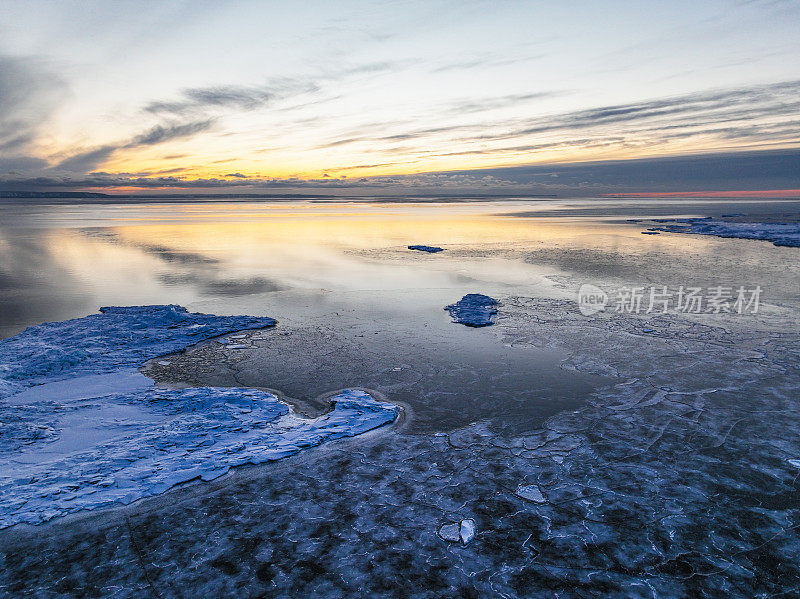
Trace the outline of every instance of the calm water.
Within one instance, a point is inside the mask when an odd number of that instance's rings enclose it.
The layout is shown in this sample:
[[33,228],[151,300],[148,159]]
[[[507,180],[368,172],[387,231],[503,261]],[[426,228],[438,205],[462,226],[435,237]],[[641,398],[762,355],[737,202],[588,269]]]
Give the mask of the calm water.
[[[12,336],[31,324],[86,315],[105,305],[177,303],[194,310],[222,314],[244,313],[276,317],[285,331],[326,332],[310,343],[341,347],[341,365],[318,372],[299,336],[294,355],[285,355],[286,368],[275,368],[256,382],[307,399],[345,385],[376,388],[414,407],[422,427],[434,428],[500,413],[522,428],[556,411],[580,404],[600,379],[563,373],[558,353],[504,348],[489,329],[475,330],[451,324],[442,307],[473,291],[500,297],[512,295],[571,298],[574,291],[564,280],[609,284],[763,285],[765,302],[799,304],[800,251],[760,242],[677,235],[641,236],[645,224],[625,222],[629,218],[661,216],[699,216],[731,213],[799,213],[800,202],[688,202],[554,200],[477,203],[410,204],[355,202],[167,203],[82,205],[0,204],[0,336]],[[443,245],[448,251],[433,256],[404,249],[411,243]],[[394,369],[417,373],[415,379],[383,384]]]
[[[612,271],[631,269],[653,276],[660,257],[666,272],[682,269],[685,256],[699,257],[694,266],[709,284],[720,278],[713,266],[736,252],[737,275],[765,285],[776,301],[792,296],[792,272],[777,276],[787,268],[796,266],[798,252],[761,243],[670,235],[642,237],[643,226],[624,219],[642,216],[722,214],[726,212],[800,213],[800,202],[712,202],[550,201],[450,204],[312,203],[308,202],[99,205],[0,205],[0,337],[10,336],[32,324],[84,315],[108,304],[178,303],[197,310],[267,313],[276,317],[304,319],[355,300],[389,312],[403,308],[397,301],[398,294],[448,301],[470,291],[518,293],[546,292],[546,275],[565,270],[597,272],[604,276],[638,274]],[[409,243],[445,244],[451,250],[433,257],[404,250]]]

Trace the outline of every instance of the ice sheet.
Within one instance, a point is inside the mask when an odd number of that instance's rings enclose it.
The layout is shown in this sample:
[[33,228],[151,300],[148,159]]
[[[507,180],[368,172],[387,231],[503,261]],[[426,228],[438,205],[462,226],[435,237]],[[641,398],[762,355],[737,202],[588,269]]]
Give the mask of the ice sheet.
[[356,435],[394,421],[399,412],[398,406],[378,401],[362,390],[344,390],[330,400],[334,410],[313,420],[299,418],[273,394],[253,389],[204,387],[173,390],[154,388],[152,380],[140,374],[133,365],[147,359],[186,347],[195,341],[244,328],[272,326],[274,319],[190,314],[176,305],[105,309],[101,315],[35,327],[0,343],[0,354],[4,361],[4,396],[0,401],[0,528],[22,522],[35,524],[66,513],[132,501],[167,490],[174,485],[199,477],[207,481],[225,473],[233,466],[279,459],[329,440]]

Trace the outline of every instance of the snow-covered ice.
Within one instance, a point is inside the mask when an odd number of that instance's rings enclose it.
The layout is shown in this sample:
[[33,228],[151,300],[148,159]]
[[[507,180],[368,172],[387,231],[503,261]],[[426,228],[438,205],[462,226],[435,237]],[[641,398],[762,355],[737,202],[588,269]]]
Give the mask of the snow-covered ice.
[[108,373],[127,367],[137,367],[147,360],[178,351],[201,341],[236,331],[275,326],[276,320],[268,317],[238,316],[220,316],[187,312],[185,308],[174,305],[150,305],[152,306],[103,307],[98,314],[62,322],[46,323],[31,327],[12,338],[0,340],[0,399],[30,386],[81,375]]
[[795,222],[781,223],[741,222],[728,222],[707,217],[703,218],[669,219],[655,219],[655,222],[672,222],[676,224],[666,224],[649,230],[653,232],[662,231],[666,232],[687,233],[716,236],[726,238],[737,238],[770,241],[776,246],[795,247],[800,247],[800,223]]
[[344,390],[330,400],[334,410],[313,420],[299,418],[273,394],[253,389],[201,387],[175,390],[159,389],[135,368],[145,360],[184,348],[198,341],[245,328],[273,326],[274,319],[191,314],[178,306],[146,306],[125,308],[105,308],[100,315],[32,327],[13,338],[0,341],[0,357],[3,362],[0,395],[0,528],[21,522],[37,523],[71,512],[131,501],[163,492],[178,483],[197,478],[209,480],[226,473],[232,466],[276,460],[333,439],[356,435],[394,421],[400,408],[374,399],[361,390]]

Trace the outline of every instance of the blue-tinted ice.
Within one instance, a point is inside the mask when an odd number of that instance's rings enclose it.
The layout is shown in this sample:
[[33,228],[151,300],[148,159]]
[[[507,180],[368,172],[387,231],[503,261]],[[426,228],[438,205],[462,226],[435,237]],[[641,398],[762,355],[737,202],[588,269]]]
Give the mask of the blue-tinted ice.
[[145,361],[231,331],[275,325],[274,318],[193,314],[178,306],[144,306],[124,308],[104,308],[99,315],[29,328],[16,337],[0,341],[0,479],[0,528],[21,522],[37,523],[71,512],[131,501],[163,492],[175,484],[197,478],[209,480],[224,474],[233,466],[279,459],[329,440],[356,435],[394,421],[400,408],[374,399],[361,390],[344,390],[332,399],[334,410],[313,420],[299,418],[273,394],[253,389],[204,387],[174,390],[158,389],[135,368]]
[[[661,231],[667,232],[701,234],[727,238],[737,238],[770,241],[776,246],[793,247],[800,247],[800,223],[724,222],[708,217],[704,218],[668,219],[655,219],[655,222],[675,222],[675,224],[666,224],[649,230],[654,232]],[[728,215],[733,217],[738,215]]]
[[434,246],[420,245],[409,245],[407,249],[413,250],[431,253],[437,253],[445,250],[443,248]]
[[472,293],[466,295],[459,301],[444,308],[448,311],[455,322],[472,327],[481,327],[493,324],[492,318],[497,312],[498,301],[486,295]]

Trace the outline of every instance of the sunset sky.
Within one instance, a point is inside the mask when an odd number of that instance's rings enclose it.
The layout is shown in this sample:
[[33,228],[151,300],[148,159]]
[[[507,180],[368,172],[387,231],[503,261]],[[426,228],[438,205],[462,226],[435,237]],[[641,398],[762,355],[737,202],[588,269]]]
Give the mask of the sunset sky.
[[0,6],[0,189],[42,190],[274,192],[383,192],[480,189],[548,193],[785,189],[800,187],[800,2],[775,0],[680,2],[481,2],[477,1],[317,2],[3,2]]

